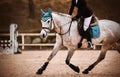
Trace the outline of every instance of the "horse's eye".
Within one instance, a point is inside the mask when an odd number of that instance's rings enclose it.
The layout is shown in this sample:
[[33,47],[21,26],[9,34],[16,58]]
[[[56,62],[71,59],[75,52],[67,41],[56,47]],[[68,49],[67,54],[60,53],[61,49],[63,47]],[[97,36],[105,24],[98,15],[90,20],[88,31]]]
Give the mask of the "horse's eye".
[[50,23],[49,19],[47,22],[48,23]]

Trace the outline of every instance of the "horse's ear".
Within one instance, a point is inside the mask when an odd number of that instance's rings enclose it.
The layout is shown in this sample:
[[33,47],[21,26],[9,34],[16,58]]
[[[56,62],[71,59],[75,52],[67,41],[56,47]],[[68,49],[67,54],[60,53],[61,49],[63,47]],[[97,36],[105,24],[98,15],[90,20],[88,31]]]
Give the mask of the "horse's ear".
[[41,9],[40,11],[43,16],[45,13],[45,11]]
[[52,11],[51,8],[48,8],[48,11],[51,15]]

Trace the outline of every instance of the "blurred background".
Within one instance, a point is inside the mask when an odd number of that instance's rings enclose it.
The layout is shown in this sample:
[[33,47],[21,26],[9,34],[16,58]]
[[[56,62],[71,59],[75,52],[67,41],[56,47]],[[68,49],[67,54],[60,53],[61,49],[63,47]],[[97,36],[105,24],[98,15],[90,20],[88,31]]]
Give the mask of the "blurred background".
[[[9,26],[11,23],[15,23],[18,24],[19,33],[39,33],[41,29],[41,24],[40,20],[41,18],[40,9],[44,9],[46,12],[48,8],[50,8],[54,11],[64,13],[68,13],[71,4],[71,0],[0,0],[0,33],[9,33]],[[88,5],[93,11],[96,16],[100,19],[107,19],[115,21],[119,23],[120,23],[120,0],[86,0]],[[29,42],[31,38],[27,37],[26,38],[28,42]],[[75,9],[74,16],[76,12],[76,10]],[[54,39],[53,41],[55,41]]]
[[[40,9],[43,9],[47,11],[48,8],[51,8],[52,10],[57,12],[68,13],[70,6],[71,3],[69,2],[72,0],[0,0],[0,32],[9,32],[9,25],[12,23],[17,23],[19,26],[19,32],[39,32],[41,27],[40,19],[41,19]],[[86,0],[88,4],[89,8],[90,6],[92,10],[93,10],[95,15],[100,19],[109,19],[120,23],[120,0]]]

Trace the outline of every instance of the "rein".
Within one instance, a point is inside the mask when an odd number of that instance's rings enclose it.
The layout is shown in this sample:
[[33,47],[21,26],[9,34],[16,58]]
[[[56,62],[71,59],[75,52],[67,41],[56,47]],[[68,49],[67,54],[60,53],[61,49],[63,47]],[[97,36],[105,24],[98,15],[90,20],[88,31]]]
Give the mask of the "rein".
[[69,22],[65,24],[71,23],[70,24],[69,29],[64,33],[61,32],[61,26],[60,29],[60,33],[57,34],[61,35],[64,35],[68,33],[68,31],[70,36],[70,30],[72,22],[72,21]]
[[[64,35],[68,33],[68,31],[70,36],[70,30],[72,22],[72,20],[64,24],[60,25],[61,26],[65,25],[70,23],[70,26],[68,30],[64,33],[61,32],[61,28],[63,27],[60,27],[60,33],[57,34],[62,35]],[[53,23],[55,26],[55,23],[53,19],[53,16],[52,18]]]
[[[61,30],[62,27],[60,27],[60,33],[58,33],[61,36],[61,39],[62,39],[62,44],[63,44],[63,38],[62,38],[62,35],[64,35],[67,34],[69,32],[69,35],[70,35],[71,24],[72,24],[72,21],[70,21],[66,23],[64,25],[69,24],[70,23],[69,29],[65,33],[62,33]],[[52,19],[53,23],[55,27],[55,23],[54,20]],[[62,26],[62,25],[61,26]],[[57,33],[57,32],[56,32]]]

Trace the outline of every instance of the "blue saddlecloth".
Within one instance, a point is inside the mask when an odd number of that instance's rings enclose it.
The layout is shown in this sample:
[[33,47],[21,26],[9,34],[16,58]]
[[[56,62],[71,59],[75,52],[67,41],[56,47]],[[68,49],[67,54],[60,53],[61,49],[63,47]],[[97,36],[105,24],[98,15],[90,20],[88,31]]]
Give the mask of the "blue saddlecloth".
[[100,29],[98,24],[94,26],[91,26],[91,37],[94,38],[98,38],[100,35]]

